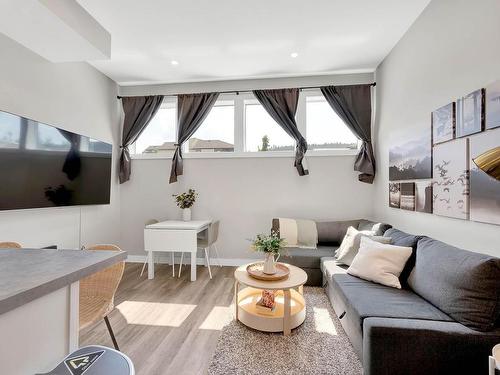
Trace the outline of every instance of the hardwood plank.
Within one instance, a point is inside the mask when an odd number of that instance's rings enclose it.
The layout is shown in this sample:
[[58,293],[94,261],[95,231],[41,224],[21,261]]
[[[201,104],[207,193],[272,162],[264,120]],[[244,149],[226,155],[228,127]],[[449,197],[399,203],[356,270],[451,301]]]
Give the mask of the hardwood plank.
[[[189,281],[189,267],[184,267],[181,278],[172,277],[170,265],[156,265],[154,280],[147,280],[147,273],[139,277],[142,264],[126,264],[125,272],[115,297],[115,308],[109,317],[121,350],[131,357],[138,375],[148,375],[172,373],[179,374],[205,374],[210,362],[222,327],[229,320],[233,296],[234,278],[234,267],[211,267],[213,280],[209,280],[208,269],[202,266],[197,267],[198,279],[194,282]],[[80,332],[80,346],[96,344],[112,347],[112,343],[104,323],[99,323]]]

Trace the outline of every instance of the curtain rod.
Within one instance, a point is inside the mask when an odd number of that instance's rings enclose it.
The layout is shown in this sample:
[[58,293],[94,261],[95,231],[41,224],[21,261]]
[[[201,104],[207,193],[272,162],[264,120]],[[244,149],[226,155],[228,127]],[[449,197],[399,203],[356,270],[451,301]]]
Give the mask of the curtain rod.
[[[222,94],[234,94],[238,95],[241,93],[251,93],[254,91],[252,90],[233,90],[229,91],[220,91],[217,93]],[[301,91],[304,90],[317,89],[322,87],[324,86],[308,86],[304,87],[301,87],[297,88]],[[171,97],[179,95],[180,94],[170,94],[166,95],[163,96],[166,96]],[[369,85],[374,87],[376,86],[376,82],[374,82]],[[124,97],[122,96],[117,96],[117,99],[121,99]]]

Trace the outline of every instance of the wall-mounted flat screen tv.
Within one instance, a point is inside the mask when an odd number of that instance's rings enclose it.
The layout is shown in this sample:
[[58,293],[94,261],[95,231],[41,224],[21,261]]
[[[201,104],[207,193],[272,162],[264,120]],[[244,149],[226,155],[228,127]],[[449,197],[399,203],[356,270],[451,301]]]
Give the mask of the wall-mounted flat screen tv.
[[63,206],[109,204],[110,200],[112,149],[111,144],[100,141],[6,112],[0,111],[0,210],[24,209]]

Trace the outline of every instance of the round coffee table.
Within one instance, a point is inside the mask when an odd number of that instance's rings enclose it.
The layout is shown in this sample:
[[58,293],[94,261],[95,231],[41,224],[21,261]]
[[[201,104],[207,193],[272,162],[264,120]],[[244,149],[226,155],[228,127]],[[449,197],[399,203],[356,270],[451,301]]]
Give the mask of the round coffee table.
[[[249,327],[259,330],[269,332],[282,332],[286,335],[290,335],[291,330],[302,324],[305,320],[306,306],[303,296],[303,286],[307,280],[307,274],[301,269],[293,265],[285,264],[291,270],[288,278],[278,281],[266,281],[258,280],[250,276],[246,270],[248,264],[236,268],[234,273],[235,281],[235,309],[236,319]],[[276,301],[276,307],[272,315],[263,314],[256,307],[256,303],[261,296],[262,290],[277,290]],[[240,285],[245,287],[240,291]]]

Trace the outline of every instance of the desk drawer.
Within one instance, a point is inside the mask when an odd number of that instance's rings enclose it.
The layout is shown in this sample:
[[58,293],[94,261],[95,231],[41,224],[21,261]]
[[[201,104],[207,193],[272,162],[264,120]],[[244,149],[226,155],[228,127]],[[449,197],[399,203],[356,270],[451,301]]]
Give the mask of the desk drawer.
[[196,251],[197,247],[197,232],[193,230],[178,230],[146,229],[144,231],[145,251],[182,251],[189,252]]

